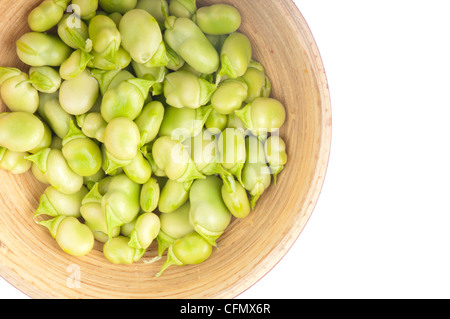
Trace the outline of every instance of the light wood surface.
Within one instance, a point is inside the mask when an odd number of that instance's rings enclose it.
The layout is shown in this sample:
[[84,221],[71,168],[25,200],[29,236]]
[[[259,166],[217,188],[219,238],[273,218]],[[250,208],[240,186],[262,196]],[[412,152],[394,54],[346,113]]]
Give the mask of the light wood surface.
[[[226,232],[218,241],[218,247],[207,261],[198,266],[171,267],[159,278],[154,277],[166,258],[152,264],[145,263],[157,254],[155,243],[139,262],[132,265],[113,265],[104,258],[101,244],[97,243],[92,252],[84,257],[73,257],[62,252],[45,228],[35,223],[32,217],[40,196],[46,186],[38,182],[31,173],[15,176],[0,170],[0,276],[32,298],[233,298],[249,288],[275,266],[297,239],[312,213],[320,192],[325,175],[329,156],[331,140],[331,107],[326,77],[318,49],[305,20],[291,0],[206,0],[198,1],[199,5],[215,3],[227,3],[235,5],[241,12],[243,19],[240,31],[246,34],[252,42],[255,59],[264,65],[272,82],[273,90],[272,96],[278,99],[286,106],[288,120],[280,133],[288,147],[289,162],[278,178],[277,186],[272,185],[264,194],[251,214],[243,220],[233,220]],[[40,1],[18,0],[0,2],[0,65],[26,69],[16,56],[15,42],[28,28],[26,21],[28,13]],[[80,276],[80,286],[74,285],[71,280],[75,274]],[[7,108],[0,103],[0,113]]]

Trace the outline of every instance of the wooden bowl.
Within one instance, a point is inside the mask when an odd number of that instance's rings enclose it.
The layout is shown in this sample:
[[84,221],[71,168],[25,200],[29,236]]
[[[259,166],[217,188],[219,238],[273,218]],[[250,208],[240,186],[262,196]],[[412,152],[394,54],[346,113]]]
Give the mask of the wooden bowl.
[[[297,239],[308,220],[319,196],[326,170],[330,150],[331,130],[331,113],[329,93],[325,73],[316,44],[306,22],[292,0],[258,0],[256,6],[254,1],[229,0],[198,0],[199,6],[214,3],[228,3],[238,7],[243,17],[241,31],[249,37],[253,45],[255,59],[263,64],[271,80],[273,88],[272,96],[282,101],[287,111],[287,121],[280,133],[287,143],[289,162],[278,178],[277,186],[272,185],[260,199],[255,210],[246,219],[234,220],[218,242],[218,247],[206,262],[195,266],[171,267],[159,278],[154,278],[166,258],[151,264],[145,263],[157,254],[154,244],[140,261],[132,265],[113,265],[104,258],[101,244],[97,243],[92,253],[80,258],[71,256],[63,252],[45,228],[35,223],[32,217],[40,196],[46,187],[35,179],[31,172],[16,176],[0,170],[0,275],[18,289],[32,298],[233,298],[250,287],[275,266]],[[40,1],[36,0],[0,1],[0,65],[27,69],[17,58],[15,42],[23,33],[28,32],[27,15]],[[0,104],[0,112],[5,111],[5,106]]]

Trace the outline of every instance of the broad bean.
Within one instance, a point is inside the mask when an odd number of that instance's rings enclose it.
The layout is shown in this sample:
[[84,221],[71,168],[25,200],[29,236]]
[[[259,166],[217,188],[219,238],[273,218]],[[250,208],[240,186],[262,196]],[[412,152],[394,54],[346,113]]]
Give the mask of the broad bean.
[[186,108],[198,108],[205,105],[210,101],[212,94],[216,91],[217,87],[213,84],[203,79],[188,71],[181,70],[167,74],[164,81],[164,95],[168,105],[178,108],[188,107]]
[[0,93],[3,101],[10,111],[17,112],[26,112],[33,113],[37,111],[39,104],[39,94],[35,87],[31,84],[29,76],[25,73],[21,73],[21,74],[10,78],[2,83]]
[[234,7],[230,5],[226,4],[214,4],[209,6],[205,6],[198,9],[195,15],[195,20],[197,24],[204,33],[214,35],[221,35],[230,34],[236,31],[240,27],[241,23],[241,16],[239,11]]
[[34,213],[33,218],[41,215],[45,215],[53,217],[62,216],[71,216],[76,218],[81,217],[80,210],[82,203],[83,198],[88,194],[87,188],[83,186],[79,191],[73,194],[65,194],[59,191],[53,186],[48,186],[43,193],[40,198],[39,205]]
[[67,45],[71,48],[77,50],[81,50],[85,52],[91,52],[93,43],[89,36],[89,30],[86,24],[78,15],[74,14],[65,14],[61,21],[58,24],[57,32],[61,40]]
[[227,79],[223,81],[218,85],[217,89],[214,93],[211,98],[211,104],[215,110],[219,113],[228,115],[241,108],[243,103],[247,99],[248,86],[244,80],[239,78],[237,79]]
[[270,186],[271,180],[271,172],[267,164],[264,151],[264,146],[259,139],[253,136],[249,136],[246,141],[246,148],[249,155],[242,171],[242,181],[245,188],[249,193],[251,197],[250,205],[252,209],[255,207],[256,203],[265,190]]
[[0,147],[0,168],[9,172],[16,175],[25,173],[30,170],[32,163],[25,158],[30,154],[26,152],[13,152],[3,147]]
[[99,96],[99,85],[96,79],[91,76],[90,72],[86,69],[73,79],[66,80],[62,82],[59,92],[59,101],[62,108],[68,113],[72,115],[79,115],[88,112],[95,104]]
[[104,143],[105,130],[108,123],[102,117],[101,113],[97,112],[90,112],[83,114],[76,117],[77,124],[85,135],[90,138],[94,138],[100,142]]
[[79,13],[80,17],[84,20],[89,20],[93,18],[96,14],[96,12],[98,8],[98,0],[72,0],[72,6],[76,6],[80,9]]
[[152,101],[147,104],[143,107],[142,111],[139,116],[135,119],[135,123],[136,123],[139,129],[141,137],[140,146],[147,144],[154,140],[157,136],[164,118],[165,118],[165,109],[162,103],[158,101]]
[[209,74],[216,72],[219,67],[220,61],[218,53],[206,36],[194,22],[188,18],[176,18],[175,16],[171,16],[166,19],[165,23],[166,29],[164,34],[164,38],[169,47],[173,49],[182,59],[200,73]]
[[129,246],[136,249],[145,250],[150,246],[153,241],[157,236],[160,230],[160,222],[159,217],[155,214],[151,212],[147,212],[138,216],[138,217],[134,225],[134,228],[132,232],[130,237]]
[[141,185],[132,181],[126,174],[122,173],[115,176],[111,179],[107,192],[102,196],[102,208],[106,216],[108,234],[111,238],[114,229],[132,221],[136,218],[140,210],[140,199]]
[[60,77],[65,80],[67,80],[75,78],[83,72],[86,68],[88,64],[94,57],[90,54],[81,50],[75,50],[66,61],[63,62],[59,70]]
[[178,266],[199,264],[203,262],[208,259],[211,255],[212,251],[212,246],[201,236],[195,232],[192,232],[184,237],[175,241],[169,248],[166,262],[162,267],[160,271],[156,274],[156,278],[157,277],[161,276],[164,271],[171,265],[178,265]]
[[58,23],[62,18],[65,10],[70,0],[45,0],[32,10],[28,16],[28,23],[32,31],[39,32],[43,32],[47,31],[58,24]]
[[0,114],[0,147],[4,147],[13,152],[28,152],[36,148],[41,144],[45,137],[45,124],[35,115],[28,112],[8,112]]
[[202,132],[202,129],[212,110],[211,106],[204,106],[196,109],[188,108],[176,108],[170,106],[166,108],[159,132],[159,136],[168,136],[175,140],[183,141],[197,135]]
[[145,251],[133,248],[128,245],[129,239],[128,237],[122,236],[121,235],[116,237],[111,238],[104,244],[103,249],[103,253],[107,260],[114,264],[131,264],[137,261],[141,258]]
[[283,104],[276,99],[260,97],[255,99],[240,110],[235,111],[235,113],[242,121],[246,127],[248,129],[255,135],[261,135],[278,131],[283,125],[286,119],[286,113]]
[[20,60],[24,63],[31,66],[53,66],[58,67],[69,57],[72,51],[70,47],[65,44],[58,36],[36,32],[29,32],[21,36],[16,42],[17,50],[17,54]]
[[34,88],[40,92],[45,93],[55,93],[60,87],[62,79],[57,70],[51,67],[45,66],[40,67],[30,67],[29,74],[30,82]]
[[138,63],[147,63],[154,57],[158,50],[162,45],[164,50],[163,54],[165,54],[165,49],[161,32],[159,25],[155,18],[149,13],[142,9],[134,9],[125,13],[119,24],[119,28],[122,38],[122,45],[130,54],[133,60]]
[[211,246],[217,246],[216,241],[223,233],[230,223],[232,215],[224,203],[221,192],[223,184],[221,179],[215,176],[208,176],[204,179],[199,179],[194,181],[190,189],[189,198],[191,206],[190,211],[190,221],[197,233],[201,235]]
[[162,213],[172,213],[178,209],[188,201],[189,197],[189,193],[192,182],[184,183],[186,182],[179,182],[174,180],[168,179],[164,186],[162,187],[158,203],[158,210]]
[[224,42],[220,53],[221,67],[218,74],[220,76],[226,76],[230,78],[236,78],[244,75],[247,69],[252,57],[252,47],[250,41],[247,36],[239,32],[235,32],[230,34]]
[[102,9],[109,13],[116,12],[123,14],[135,8],[137,3],[137,0],[99,0],[99,3]]
[[146,183],[142,185],[140,196],[140,203],[141,209],[145,212],[152,212],[156,210],[160,197],[160,186],[158,182],[155,178],[150,178]]
[[246,103],[251,103],[255,98],[262,97],[269,97],[271,92],[271,84],[270,80],[265,71],[264,67],[258,62],[251,60],[248,66],[247,70],[242,77],[248,85],[248,92],[247,97],[245,100]]
[[190,203],[187,202],[170,214],[162,214],[159,216],[160,222],[160,230],[157,237],[158,247],[158,254],[161,258],[167,248],[174,242],[195,231],[189,220]]
[[59,216],[49,220],[38,222],[42,225],[48,228],[62,250],[69,254],[77,257],[87,255],[93,248],[95,240],[92,232],[89,227],[82,223],[75,217]]
[[152,149],[152,154],[157,167],[164,171],[168,178],[174,180],[181,182],[189,182],[196,179],[200,179],[205,177],[197,169],[195,164],[192,160],[189,153],[181,143],[181,142],[174,140],[167,136],[162,136],[155,140]]
[[131,120],[135,120],[141,112],[149,93],[151,85],[151,81],[137,78],[124,80],[116,87],[109,87],[103,96],[101,107],[101,113],[105,120],[105,121],[109,122],[115,118],[120,117],[128,118]]
[[194,15],[197,10],[196,0],[171,0],[169,4],[169,8],[170,14],[177,17],[181,17],[190,18]]
[[37,153],[26,157],[38,165],[39,169],[43,172],[50,185],[55,187],[59,191],[65,194],[73,194],[79,191],[83,186],[83,177],[75,173],[69,166],[61,150],[46,148]]
[[99,146],[82,132],[72,121],[70,124],[69,130],[62,142],[62,153],[70,168],[77,174],[84,177],[91,176],[99,172],[102,166],[102,154]]
[[138,126],[131,120],[125,117],[116,117],[107,124],[105,131],[104,144],[108,153],[115,159],[125,165],[131,162],[136,157],[140,141],[140,134]]
[[164,29],[164,25],[165,19],[163,11],[168,12],[169,12],[169,6],[167,1],[165,0],[138,0],[136,7],[136,9],[143,9],[150,13],[157,21],[162,31]]

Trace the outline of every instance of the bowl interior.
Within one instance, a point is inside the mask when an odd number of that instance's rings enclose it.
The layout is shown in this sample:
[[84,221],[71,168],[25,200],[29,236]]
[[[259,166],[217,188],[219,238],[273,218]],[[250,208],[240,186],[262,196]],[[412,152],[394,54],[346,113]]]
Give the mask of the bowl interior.
[[[151,264],[146,263],[156,255],[155,242],[139,262],[132,265],[113,265],[103,257],[102,244],[97,243],[90,255],[79,258],[64,253],[46,229],[34,222],[32,215],[46,186],[38,182],[30,172],[16,176],[0,170],[0,275],[21,291],[33,298],[233,298],[248,288],[269,271],[284,255],[300,234],[312,212],[322,186],[329,154],[331,127],[330,103],[325,75],[316,45],[308,27],[302,16],[291,0],[259,0],[257,5],[252,1],[226,0],[198,0],[199,6],[215,3],[228,3],[237,7],[243,18],[240,30],[250,38],[254,52],[253,57],[265,67],[272,83],[272,97],[279,99],[287,109],[287,121],[280,133],[287,145],[289,161],[284,170],[278,177],[276,186],[272,184],[258,202],[255,210],[246,219],[234,220],[218,242],[218,247],[206,262],[196,266],[170,267],[159,279],[155,277],[166,258]],[[0,65],[27,69],[18,59],[15,50],[15,41],[28,30],[27,15],[40,1],[18,0],[0,2],[1,15],[0,26]],[[6,107],[0,103],[0,112],[6,111]]]

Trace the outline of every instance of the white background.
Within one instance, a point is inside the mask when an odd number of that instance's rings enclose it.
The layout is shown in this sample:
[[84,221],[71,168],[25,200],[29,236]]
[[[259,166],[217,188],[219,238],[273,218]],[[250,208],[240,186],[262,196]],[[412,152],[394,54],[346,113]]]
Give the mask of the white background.
[[[237,298],[450,298],[450,78],[450,0],[417,1],[413,0],[294,0],[311,28],[321,54],[327,74],[331,95],[333,118],[333,135],[330,162],[322,193],[312,216],[296,243],[274,269]],[[0,278],[0,298],[28,298],[23,294]]]

